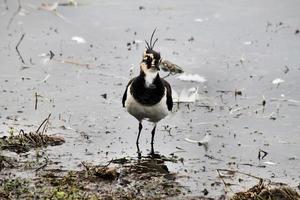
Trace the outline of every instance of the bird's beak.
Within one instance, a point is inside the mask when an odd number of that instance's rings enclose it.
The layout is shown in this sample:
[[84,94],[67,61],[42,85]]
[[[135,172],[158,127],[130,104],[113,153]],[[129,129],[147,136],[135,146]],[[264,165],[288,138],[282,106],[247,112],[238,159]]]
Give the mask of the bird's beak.
[[159,71],[160,69],[159,64],[155,65],[151,65],[151,68]]
[[159,72],[160,70],[159,65],[158,63],[155,67]]

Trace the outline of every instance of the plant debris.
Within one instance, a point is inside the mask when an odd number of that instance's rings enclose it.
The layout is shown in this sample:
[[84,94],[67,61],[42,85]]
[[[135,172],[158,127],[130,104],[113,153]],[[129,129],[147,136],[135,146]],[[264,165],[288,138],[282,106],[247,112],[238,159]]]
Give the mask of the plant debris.
[[9,136],[5,136],[1,138],[0,139],[0,149],[3,150],[7,150],[12,151],[18,153],[24,153],[30,151],[31,148],[45,147],[49,145],[51,146],[60,145],[64,143],[65,141],[63,137],[56,135],[49,135],[45,134],[47,126],[48,126],[50,115],[42,122],[42,123],[36,131],[34,132],[25,133],[21,128],[20,133],[15,135],[13,131],[11,131]]
[[2,169],[9,168],[13,168],[16,164],[17,166],[16,161],[16,160],[12,158],[6,156],[0,155],[0,172]]
[[[299,200],[300,196],[297,191],[296,191],[287,185],[283,183],[276,183],[269,181],[271,180],[266,180],[260,177],[255,176],[244,172],[236,171],[238,170],[221,169],[217,169],[217,170],[219,177],[222,181],[225,187],[235,194],[229,199],[232,200]],[[238,175],[236,174],[239,174],[253,178],[258,180],[258,183],[249,189],[245,191],[237,192],[233,192],[232,188],[230,187],[237,184],[226,182],[225,179],[233,180],[234,176]],[[240,182],[244,179],[238,178],[239,182]]]
[[234,195],[230,200],[300,200],[300,196],[298,192],[288,186],[274,186],[271,184],[264,184],[263,182],[259,182],[259,183],[248,190],[243,192],[239,192]]
[[164,59],[165,60],[162,60],[160,64],[160,68],[164,71],[169,72],[169,74],[173,75],[182,73],[184,72],[182,68],[175,64],[169,61]]
[[112,181],[117,179],[119,175],[115,167],[109,167],[109,166],[111,162],[104,166],[95,166],[88,164],[84,162],[82,162],[82,164],[85,168],[87,172],[89,175],[99,177],[103,179]]
[[178,199],[188,191],[176,181],[176,174],[171,173],[165,163],[165,158],[159,159],[155,159],[146,157],[141,159],[130,159],[124,164],[113,164],[114,161],[123,160],[123,158],[111,160],[105,165],[92,165],[82,161],[83,170],[75,171],[65,171],[58,169],[44,169],[47,162],[36,170],[38,176],[33,179],[17,178],[5,178],[0,181],[0,195],[1,199],[31,199],[35,198],[44,199],[161,199],[173,197]]
[[18,48],[19,48],[19,46],[24,38],[25,34],[22,34],[22,35],[17,44],[15,48],[22,63],[25,64],[25,62]]
[[269,153],[263,150],[259,149],[258,156],[259,161],[260,160],[265,158],[268,154]]

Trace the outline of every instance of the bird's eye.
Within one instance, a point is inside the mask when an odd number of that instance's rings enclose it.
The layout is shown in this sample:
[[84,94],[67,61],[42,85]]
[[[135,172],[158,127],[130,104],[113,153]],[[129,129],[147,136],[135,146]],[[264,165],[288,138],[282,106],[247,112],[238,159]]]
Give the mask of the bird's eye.
[[151,66],[152,58],[148,56],[147,56],[145,60],[147,65],[148,70]]

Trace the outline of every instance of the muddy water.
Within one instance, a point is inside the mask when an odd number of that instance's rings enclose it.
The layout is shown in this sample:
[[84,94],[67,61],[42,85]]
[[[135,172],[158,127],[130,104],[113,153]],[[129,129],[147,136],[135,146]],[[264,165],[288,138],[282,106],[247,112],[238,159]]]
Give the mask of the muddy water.
[[[299,55],[300,35],[296,31],[300,29],[299,2],[264,1],[232,1],[227,2],[211,1],[165,2],[152,1],[89,1],[79,1],[78,7],[66,6],[58,6],[57,14],[37,8],[42,4],[38,1],[22,1],[22,9],[15,17],[11,18],[17,9],[16,1],[8,1],[8,11],[2,1],[0,5],[0,23],[1,27],[0,58],[1,62],[0,73],[0,135],[6,135],[10,127],[17,129],[34,130],[48,114],[52,114],[49,132],[63,135],[67,141],[63,146],[50,147],[45,150],[51,159],[58,162],[58,167],[65,169],[79,169],[78,164],[84,161],[100,164],[115,158],[136,157],[135,140],[139,123],[121,107],[121,98],[130,76],[130,67],[136,75],[144,46],[143,40],[149,37],[153,29],[158,26],[158,40],[157,47],[163,57],[179,65],[189,74],[199,74],[208,80],[203,83],[182,81],[173,76],[167,78],[176,92],[196,86],[199,92],[198,102],[176,106],[172,115],[159,124],[155,140],[155,150],[165,156],[176,155],[182,162],[166,163],[170,171],[178,173],[180,185],[188,186],[191,191],[190,195],[201,195],[206,188],[209,196],[214,197],[224,193],[224,189],[216,171],[217,168],[235,169],[275,181],[285,182],[294,187],[299,184],[300,127],[299,123],[300,107],[300,59]],[[149,154],[151,124],[146,124],[140,140],[140,147],[144,155]],[[200,140],[209,135],[208,149],[188,141],[185,139]],[[21,62],[15,48],[22,34],[26,34],[18,47],[25,64]],[[262,160],[258,160],[259,148],[269,154]],[[79,43],[71,39],[74,35],[85,39],[86,43]],[[256,181],[243,176],[245,187]],[[55,55],[51,61],[46,54],[51,50]],[[273,85],[272,81],[279,78],[285,82]],[[35,93],[38,94],[37,110],[35,110]]]

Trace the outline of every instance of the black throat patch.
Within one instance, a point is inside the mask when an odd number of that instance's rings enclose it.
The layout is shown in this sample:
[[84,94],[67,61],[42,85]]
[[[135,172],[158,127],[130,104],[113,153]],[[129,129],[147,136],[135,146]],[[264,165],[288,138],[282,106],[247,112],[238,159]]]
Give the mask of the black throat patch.
[[149,106],[154,105],[161,101],[161,100],[164,96],[165,90],[163,83],[160,78],[158,74],[152,83],[152,87],[147,88],[145,85],[144,73],[142,71],[139,76],[135,78],[131,85],[131,89],[130,91],[132,96],[140,103],[144,105],[148,105]]

